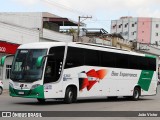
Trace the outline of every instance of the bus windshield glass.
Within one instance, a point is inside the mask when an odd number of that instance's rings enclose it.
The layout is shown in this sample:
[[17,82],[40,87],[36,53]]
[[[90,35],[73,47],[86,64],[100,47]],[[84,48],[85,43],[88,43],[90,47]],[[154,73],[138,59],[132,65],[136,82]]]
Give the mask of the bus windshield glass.
[[17,50],[17,52],[14,59],[11,72],[11,79],[14,81],[31,82],[41,79],[42,75],[43,67],[39,68],[36,67],[36,63],[37,59],[39,56],[43,56],[46,55],[47,51],[47,49],[20,49],[22,50]]

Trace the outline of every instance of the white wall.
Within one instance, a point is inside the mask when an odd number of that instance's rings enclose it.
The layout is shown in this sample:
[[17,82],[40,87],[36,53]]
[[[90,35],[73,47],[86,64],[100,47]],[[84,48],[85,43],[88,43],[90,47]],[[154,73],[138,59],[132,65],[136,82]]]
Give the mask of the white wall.
[[[154,44],[155,44],[155,41],[159,41],[158,42],[160,46],[160,19],[156,18],[154,18],[152,19],[152,23],[151,36],[151,43]],[[157,29],[156,27],[156,23],[157,24],[159,25]],[[156,36],[156,33],[158,33],[158,36]]]
[[129,36],[129,18],[125,18],[127,19],[122,19],[123,21],[123,30],[122,35],[124,39],[128,40]]
[[[122,18],[124,19],[114,20],[111,22],[111,33],[118,33],[118,34],[120,33],[124,39],[129,40],[135,40],[137,37],[137,18]],[[132,24],[134,24],[134,27],[132,27]],[[114,29],[113,26],[116,25],[116,26]],[[134,31],[134,35],[133,33]],[[119,26],[120,25],[122,26]]]
[[13,43],[21,44],[34,42],[38,42],[39,40],[39,30],[35,30],[19,27],[18,27],[6,24],[0,22],[0,40],[1,40]]
[[51,40],[56,41],[70,42],[72,42],[73,38],[73,36],[67,35],[57,32],[46,29],[43,29],[43,33],[42,38]]
[[[137,38],[137,33],[138,19],[136,18],[130,18],[129,21],[129,39],[127,40],[136,40]],[[134,26],[135,27],[132,27],[132,23]],[[133,33],[134,33],[134,34],[133,35]]]
[[113,34],[113,33],[117,33],[117,20],[112,20],[111,23],[111,29],[110,33]]
[[0,22],[4,22],[12,25],[16,25],[19,26],[33,29],[42,28],[42,13],[40,12],[34,12],[36,13],[32,12],[33,13],[29,12],[16,12],[18,13],[14,12],[0,12]]
[[12,65],[13,57],[8,57],[7,59],[6,57],[5,63],[3,67],[3,81],[4,89],[8,89],[9,87],[9,79],[6,79],[6,65]]
[[122,19],[121,19],[117,21],[117,33],[122,34],[123,30],[123,23]]

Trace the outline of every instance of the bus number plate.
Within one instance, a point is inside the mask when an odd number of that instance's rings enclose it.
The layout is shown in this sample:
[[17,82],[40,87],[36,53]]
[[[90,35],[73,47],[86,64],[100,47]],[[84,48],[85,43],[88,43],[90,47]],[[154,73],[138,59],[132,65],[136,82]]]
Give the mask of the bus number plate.
[[18,94],[23,95],[24,95],[24,92],[20,91],[22,92],[18,92]]

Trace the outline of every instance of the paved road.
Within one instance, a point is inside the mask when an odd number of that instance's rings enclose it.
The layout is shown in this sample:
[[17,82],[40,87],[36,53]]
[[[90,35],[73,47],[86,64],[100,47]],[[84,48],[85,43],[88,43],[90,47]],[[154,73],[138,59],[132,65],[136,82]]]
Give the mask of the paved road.
[[[17,98],[13,98],[11,97],[6,93],[0,96],[0,111],[160,111],[160,85],[158,88],[158,94],[155,96],[150,96],[140,97],[142,98],[138,101],[132,101],[125,98],[120,98],[116,100],[107,100],[106,98],[98,99],[94,99],[80,100],[76,103],[72,104],[65,104],[61,101],[48,101],[47,103],[43,104],[39,104],[36,99]],[[99,120],[104,119],[102,120],[106,120],[106,118],[99,118]],[[132,120],[134,118],[122,118],[125,119],[130,119]],[[68,119],[76,119],[74,118],[65,118]],[[118,120],[117,118],[111,118],[113,119]],[[91,120],[89,119],[92,119],[88,117],[87,119]],[[83,119],[81,118],[76,118],[79,119]],[[143,118],[139,119],[141,120]],[[59,119],[61,118],[56,118]]]

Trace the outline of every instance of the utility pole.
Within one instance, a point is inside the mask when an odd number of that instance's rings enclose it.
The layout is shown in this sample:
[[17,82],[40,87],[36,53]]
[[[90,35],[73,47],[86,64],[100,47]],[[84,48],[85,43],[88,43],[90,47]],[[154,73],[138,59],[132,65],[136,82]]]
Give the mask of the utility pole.
[[[78,42],[79,40],[80,27],[81,22],[87,19],[90,18],[92,18],[92,16],[85,16],[87,17],[83,16],[78,16],[78,28],[77,32]],[[81,21],[81,18],[83,18],[83,20]]]

